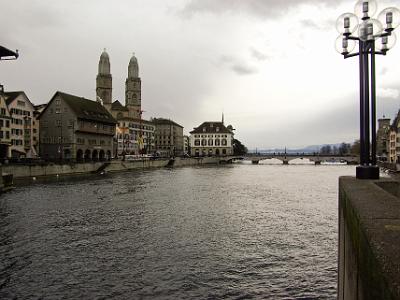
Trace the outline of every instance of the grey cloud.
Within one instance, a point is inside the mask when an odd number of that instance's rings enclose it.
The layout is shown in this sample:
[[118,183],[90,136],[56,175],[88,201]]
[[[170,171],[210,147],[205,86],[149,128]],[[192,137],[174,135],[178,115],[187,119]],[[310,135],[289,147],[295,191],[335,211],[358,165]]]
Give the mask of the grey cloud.
[[231,68],[233,71],[239,75],[250,75],[258,72],[257,69],[250,66],[245,65],[241,64],[233,64]]
[[[324,112],[317,115],[310,115],[308,121],[300,123],[294,127],[290,127],[290,130],[283,128],[277,131],[276,128],[264,128],[257,130],[246,128],[241,129],[241,134],[243,135],[242,142],[251,148],[262,148],[283,147],[287,146],[291,148],[315,144],[351,142],[359,138],[359,97],[358,92],[345,97],[344,104],[335,107],[331,107]],[[377,119],[385,115],[393,120],[399,109],[398,102],[383,96],[377,98]],[[260,136],[269,137],[265,140],[260,140]],[[332,104],[338,101],[331,99]]]
[[264,61],[270,58],[269,56],[263,53],[252,47],[251,46],[250,50],[252,57],[260,61]]
[[300,22],[302,26],[307,27],[314,29],[320,29],[320,26],[316,24],[316,23],[311,20],[303,20]]
[[241,75],[249,75],[257,73],[258,71],[256,68],[244,62],[239,59],[232,56],[222,55],[220,57],[217,65],[223,66],[224,67],[229,66],[227,67],[236,73],[236,74]]
[[335,1],[329,0],[271,0],[217,0],[219,1],[211,0],[191,0],[183,9],[183,14],[187,16],[191,16],[195,14],[204,12],[221,14],[222,13],[232,12],[245,13],[261,17],[266,17],[266,16],[274,18],[283,14],[287,11],[302,4],[322,4],[328,6],[335,6],[340,2],[345,0],[339,0]]

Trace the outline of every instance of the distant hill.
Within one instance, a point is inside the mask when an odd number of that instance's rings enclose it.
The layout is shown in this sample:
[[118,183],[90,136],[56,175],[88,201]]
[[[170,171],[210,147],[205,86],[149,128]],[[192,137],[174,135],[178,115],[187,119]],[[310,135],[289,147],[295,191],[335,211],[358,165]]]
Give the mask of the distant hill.
[[[342,144],[340,143],[336,143],[338,144],[330,144],[312,145],[297,149],[286,149],[287,154],[288,153],[305,153],[309,154],[319,152],[322,147],[328,145],[332,147],[338,147]],[[257,154],[258,153],[283,153],[285,152],[285,148],[276,148],[272,149],[262,149],[257,150]],[[256,151],[254,150],[249,150],[249,153],[255,153]]]

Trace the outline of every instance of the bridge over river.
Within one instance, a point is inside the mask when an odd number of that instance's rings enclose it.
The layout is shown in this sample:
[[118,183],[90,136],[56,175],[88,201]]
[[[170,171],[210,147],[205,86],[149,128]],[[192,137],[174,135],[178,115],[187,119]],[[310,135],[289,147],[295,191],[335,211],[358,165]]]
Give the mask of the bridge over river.
[[228,163],[237,160],[249,160],[254,164],[258,164],[261,160],[277,159],[281,161],[284,165],[288,165],[290,161],[297,159],[307,159],[317,165],[321,164],[323,162],[340,162],[350,164],[359,164],[359,157],[351,155],[321,155],[317,154],[295,153],[273,153],[269,154],[247,154],[243,156],[230,156],[224,158],[220,161]]

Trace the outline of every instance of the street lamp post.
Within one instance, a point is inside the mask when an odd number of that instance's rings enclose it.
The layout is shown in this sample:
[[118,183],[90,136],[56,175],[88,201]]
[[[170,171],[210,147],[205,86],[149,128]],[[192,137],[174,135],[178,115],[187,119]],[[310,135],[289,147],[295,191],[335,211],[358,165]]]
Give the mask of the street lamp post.
[[[396,37],[393,31],[400,24],[400,11],[394,7],[389,7],[380,12],[377,19],[372,18],[377,10],[377,4],[376,0],[359,0],[355,6],[355,14],[351,13],[342,14],[337,20],[336,27],[340,34],[336,41],[336,50],[343,55],[345,59],[352,57],[359,56],[360,96],[360,165],[357,167],[356,174],[357,179],[379,179],[379,167],[377,166],[376,151],[376,88],[375,65],[375,55],[386,55],[389,50],[393,47],[396,41]],[[353,52],[358,41],[358,51]]]

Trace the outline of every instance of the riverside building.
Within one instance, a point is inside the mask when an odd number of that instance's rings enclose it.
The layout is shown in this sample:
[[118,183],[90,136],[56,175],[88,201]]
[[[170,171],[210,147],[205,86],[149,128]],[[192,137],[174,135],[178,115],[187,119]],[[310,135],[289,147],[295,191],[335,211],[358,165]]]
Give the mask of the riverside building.
[[223,122],[205,122],[190,132],[190,147],[192,156],[216,156],[223,155],[221,156],[229,155],[233,155],[233,140],[234,134],[231,126],[226,127]]
[[145,120],[131,118],[127,117],[123,117],[118,120],[116,135],[117,141],[117,150],[118,155],[131,154],[137,155],[144,153],[150,153],[154,152],[155,148],[155,139],[154,134],[155,130],[155,126],[152,122]]
[[38,156],[38,147],[39,133],[35,128],[36,124],[34,116],[35,108],[27,96],[24,91],[17,91],[13,92],[4,92],[5,101],[11,118],[11,140],[10,151],[7,156],[14,158],[33,158]]
[[115,134],[115,129],[116,121],[108,111],[98,102],[57,91],[39,117],[40,121],[40,136],[41,144],[40,151],[41,157],[47,160],[75,160],[79,161],[86,160],[100,160],[111,159],[113,155],[113,138]]
[[11,116],[7,106],[4,93],[3,86],[0,85],[0,159],[3,160],[9,158],[11,155]]
[[390,123],[390,119],[383,116],[383,118],[379,119],[378,122],[378,128],[376,138],[377,136],[377,153],[376,151],[378,158],[382,161],[388,161],[389,153],[389,141]]
[[179,156],[183,155],[184,151],[183,132],[183,126],[182,126],[171,120],[163,118],[154,118],[150,121],[155,125],[155,143],[156,151],[162,156]]

